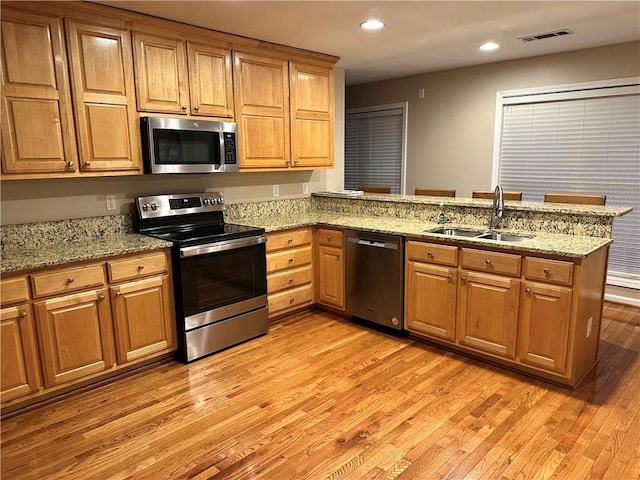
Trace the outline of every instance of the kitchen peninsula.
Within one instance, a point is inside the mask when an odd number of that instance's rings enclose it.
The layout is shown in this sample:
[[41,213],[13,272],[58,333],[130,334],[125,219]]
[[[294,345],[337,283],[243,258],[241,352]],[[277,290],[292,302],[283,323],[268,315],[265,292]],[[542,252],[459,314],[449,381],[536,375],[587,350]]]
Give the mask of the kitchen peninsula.
[[[405,277],[405,328],[412,337],[575,388],[596,362],[608,252],[614,218],[630,212],[632,208],[506,202],[501,231],[533,237],[518,243],[435,234],[440,201],[444,202],[446,227],[486,230],[491,208],[491,201],[459,198],[448,199],[390,195],[353,196],[331,193],[315,193],[310,197],[227,205],[226,221],[266,228],[268,238],[267,257],[295,258],[288,253],[303,252],[301,265],[286,265],[267,277],[282,282],[269,285],[270,309],[279,308],[275,318],[317,303],[337,312],[344,312],[343,228],[401,235],[406,238]],[[45,392],[50,394],[97,379],[117,366],[125,368],[150,359],[165,358],[175,347],[171,289],[171,270],[167,243],[134,234],[129,215],[2,226],[2,318],[15,317],[16,329],[12,338],[23,345],[26,364],[20,366],[21,378],[9,375],[16,383],[13,396],[2,395],[10,404],[16,406]],[[41,337],[55,319],[48,314],[61,296],[72,305],[85,305],[96,312],[92,335],[100,340],[91,355],[90,369],[84,370],[54,362],[56,349],[67,347]],[[142,333],[141,342],[154,346],[146,350],[126,343],[127,318],[138,310],[127,311],[127,295],[148,291],[149,299],[162,298],[161,322],[153,316],[145,320],[151,334]],[[45,389],[41,387],[38,356],[43,356],[51,368],[43,373]],[[102,330],[112,332],[115,324],[116,336],[99,337]],[[38,339],[32,310],[39,319]],[[305,293],[299,304],[294,295]]]

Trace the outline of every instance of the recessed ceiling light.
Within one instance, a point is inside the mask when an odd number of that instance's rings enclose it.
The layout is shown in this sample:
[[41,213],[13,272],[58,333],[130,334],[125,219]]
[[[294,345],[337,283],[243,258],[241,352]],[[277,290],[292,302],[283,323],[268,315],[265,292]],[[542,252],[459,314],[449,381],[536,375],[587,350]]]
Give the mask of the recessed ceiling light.
[[360,23],[360,27],[366,30],[378,30],[384,27],[384,23],[378,20],[372,19],[371,19],[364,22]]
[[488,42],[479,46],[479,49],[484,51],[488,51],[495,50],[499,48],[499,44],[492,42]]

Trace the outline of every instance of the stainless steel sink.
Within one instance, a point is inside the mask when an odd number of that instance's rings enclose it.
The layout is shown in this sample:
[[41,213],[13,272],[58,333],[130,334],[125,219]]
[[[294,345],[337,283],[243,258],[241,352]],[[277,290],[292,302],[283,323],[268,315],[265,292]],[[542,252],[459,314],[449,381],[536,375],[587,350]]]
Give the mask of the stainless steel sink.
[[438,229],[427,230],[427,232],[432,233],[450,236],[454,236],[472,238],[491,240],[502,242],[521,242],[533,238],[532,236],[508,234],[507,233],[489,232],[485,232],[474,230],[450,228],[436,228]]
[[521,242],[533,238],[532,236],[517,235],[502,233],[492,232],[488,232],[475,237],[481,239],[485,239],[506,242]]
[[429,233],[433,233],[451,236],[473,237],[477,237],[483,233],[479,231],[475,230],[459,229],[439,228],[434,230],[428,230]]

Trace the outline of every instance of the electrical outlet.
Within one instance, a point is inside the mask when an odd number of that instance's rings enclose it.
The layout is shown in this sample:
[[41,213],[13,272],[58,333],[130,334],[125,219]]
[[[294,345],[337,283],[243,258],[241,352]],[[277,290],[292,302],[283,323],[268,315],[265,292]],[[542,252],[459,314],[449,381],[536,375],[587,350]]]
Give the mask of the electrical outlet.
[[106,195],[106,210],[109,211],[114,211],[117,209],[115,196],[113,195]]
[[418,91],[418,99],[424,99],[425,97],[425,92],[424,88],[420,88]]
[[589,338],[592,332],[593,317],[589,317],[588,321],[587,322],[586,337]]
[[278,197],[279,195],[279,185],[273,185],[272,195],[275,197]]
[[302,185],[302,193],[304,194],[308,194],[309,192],[309,184],[307,182],[303,182]]

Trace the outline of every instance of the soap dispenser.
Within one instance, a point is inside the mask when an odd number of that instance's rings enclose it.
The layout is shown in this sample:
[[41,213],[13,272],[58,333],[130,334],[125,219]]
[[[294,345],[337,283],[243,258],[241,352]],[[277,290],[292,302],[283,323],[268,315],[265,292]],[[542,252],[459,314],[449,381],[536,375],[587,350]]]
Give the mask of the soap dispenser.
[[438,214],[437,219],[438,224],[445,224],[446,218],[445,220],[444,207],[444,202],[440,202],[439,206],[440,208],[440,210]]

